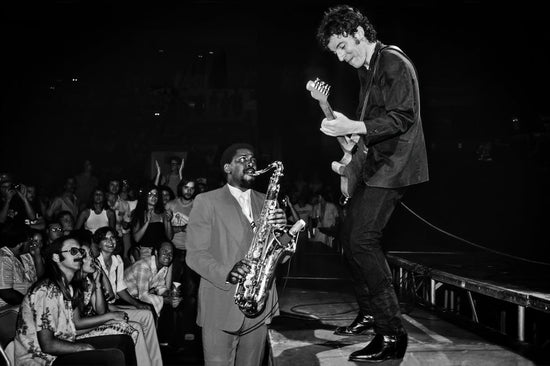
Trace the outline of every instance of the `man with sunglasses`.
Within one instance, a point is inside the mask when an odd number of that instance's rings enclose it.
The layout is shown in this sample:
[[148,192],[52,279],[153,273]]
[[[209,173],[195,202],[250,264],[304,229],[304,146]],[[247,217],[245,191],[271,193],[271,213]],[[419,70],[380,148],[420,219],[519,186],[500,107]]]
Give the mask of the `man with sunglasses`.
[[44,278],[35,284],[24,297],[21,306],[18,321],[18,326],[14,340],[15,346],[15,363],[29,365],[132,365],[136,364],[133,339],[126,335],[113,335],[87,338],[81,341],[76,341],[76,329],[73,319],[73,312],[74,290],[70,284],[76,272],[80,270],[86,252],[76,239],[64,236],[55,240],[49,245],[44,248],[44,255],[46,270]]
[[64,235],[64,232],[61,224],[57,222],[54,222],[49,224],[46,230],[47,238],[47,242],[50,243]]

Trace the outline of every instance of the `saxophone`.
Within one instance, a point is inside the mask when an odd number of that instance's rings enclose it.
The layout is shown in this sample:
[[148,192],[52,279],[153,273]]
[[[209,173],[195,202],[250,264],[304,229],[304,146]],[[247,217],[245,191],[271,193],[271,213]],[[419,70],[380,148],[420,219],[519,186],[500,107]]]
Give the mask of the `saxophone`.
[[274,171],[271,176],[261,214],[254,226],[254,236],[250,247],[245,257],[250,263],[250,272],[237,285],[234,299],[240,310],[248,317],[256,317],[264,310],[269,291],[273,283],[275,269],[283,254],[291,255],[296,251],[297,234],[305,225],[304,221],[300,220],[289,229],[283,229],[267,224],[268,215],[277,207],[277,198],[280,186],[278,181],[283,174],[283,164],[279,161],[275,161],[262,170],[255,172],[256,177],[274,168]]

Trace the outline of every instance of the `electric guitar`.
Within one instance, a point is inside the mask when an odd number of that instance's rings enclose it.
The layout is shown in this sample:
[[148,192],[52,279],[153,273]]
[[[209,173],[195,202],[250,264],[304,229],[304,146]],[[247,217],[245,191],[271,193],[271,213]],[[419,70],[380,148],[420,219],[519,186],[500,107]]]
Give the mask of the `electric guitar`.
[[[353,194],[355,188],[362,178],[362,173],[363,163],[367,155],[368,150],[362,138],[356,134],[345,136],[338,136],[337,139],[344,154],[340,161],[333,161],[330,168],[336,173],[340,175],[340,189],[343,196],[343,204],[345,204]],[[331,107],[328,102],[328,98],[330,86],[317,78],[316,80],[307,82],[306,89],[310,92],[312,97],[318,101],[321,108],[328,120],[334,120],[335,116]]]

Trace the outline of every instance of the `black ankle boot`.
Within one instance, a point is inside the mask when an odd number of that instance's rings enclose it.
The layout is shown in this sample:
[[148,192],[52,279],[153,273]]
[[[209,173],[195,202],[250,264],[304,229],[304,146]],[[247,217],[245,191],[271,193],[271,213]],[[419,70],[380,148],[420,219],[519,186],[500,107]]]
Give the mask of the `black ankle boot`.
[[388,336],[386,335],[377,334],[366,347],[358,351],[352,353],[349,357],[349,361],[362,362],[378,362],[390,359],[400,359],[404,357],[408,342],[408,337],[406,333]]
[[362,315],[360,312],[355,319],[350,325],[336,328],[333,334],[340,335],[345,335],[349,336],[356,335],[366,334],[368,330],[372,329],[374,325],[374,318],[369,315]]

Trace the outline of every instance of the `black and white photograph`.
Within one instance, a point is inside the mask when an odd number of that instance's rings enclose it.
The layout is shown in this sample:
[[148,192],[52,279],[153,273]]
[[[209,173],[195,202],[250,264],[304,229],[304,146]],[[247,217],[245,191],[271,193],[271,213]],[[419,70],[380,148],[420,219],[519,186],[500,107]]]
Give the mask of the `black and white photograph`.
[[550,26],[543,2],[498,2],[479,0],[349,0],[286,0],[267,2],[247,0],[127,1],[45,0],[38,2],[8,1],[0,5],[2,51],[0,121],[0,366],[123,365],[150,366],[330,366],[372,364],[389,365],[550,365],[550,193]]

